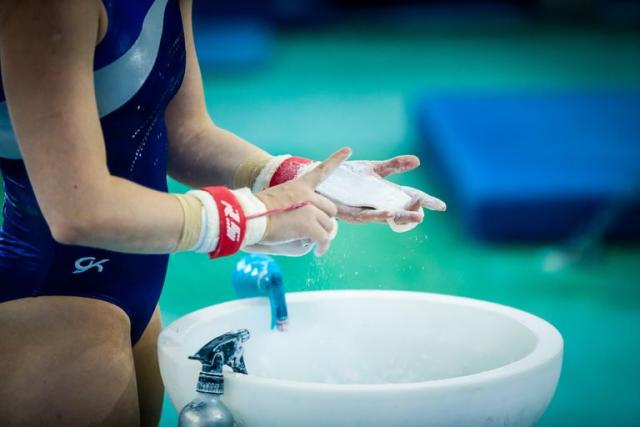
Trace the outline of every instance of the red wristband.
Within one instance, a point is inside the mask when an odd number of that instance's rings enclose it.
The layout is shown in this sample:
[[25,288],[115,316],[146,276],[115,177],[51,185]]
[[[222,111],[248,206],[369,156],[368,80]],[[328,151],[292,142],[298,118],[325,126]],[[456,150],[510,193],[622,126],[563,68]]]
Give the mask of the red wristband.
[[209,253],[210,258],[216,258],[231,255],[239,251],[245,236],[246,228],[246,218],[243,210],[235,195],[226,187],[216,186],[218,187],[206,187],[202,189],[211,195],[216,204],[219,216],[219,239],[217,247],[214,251]]
[[313,162],[312,160],[306,158],[296,157],[292,156],[283,161],[273,174],[269,183],[269,187],[275,186],[291,180],[297,177],[298,172],[302,167],[307,165]]

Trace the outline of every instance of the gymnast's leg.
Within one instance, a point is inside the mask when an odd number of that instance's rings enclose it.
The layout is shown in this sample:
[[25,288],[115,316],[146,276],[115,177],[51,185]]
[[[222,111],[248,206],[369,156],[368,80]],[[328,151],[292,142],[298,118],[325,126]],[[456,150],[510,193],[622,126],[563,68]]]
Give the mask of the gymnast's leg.
[[159,308],[157,306],[152,317],[143,334],[133,348],[133,354],[137,381],[141,426],[146,427],[156,427],[159,422],[161,413],[164,394],[164,389],[160,373],[158,361],[157,343],[157,339],[161,329],[161,321]]
[[0,418],[5,426],[55,425],[68,426],[100,425],[111,426],[136,426],[140,424],[135,370],[130,338],[130,328],[128,316],[117,306],[101,300],[66,296],[41,296],[34,298],[24,298],[0,303],[0,402]]

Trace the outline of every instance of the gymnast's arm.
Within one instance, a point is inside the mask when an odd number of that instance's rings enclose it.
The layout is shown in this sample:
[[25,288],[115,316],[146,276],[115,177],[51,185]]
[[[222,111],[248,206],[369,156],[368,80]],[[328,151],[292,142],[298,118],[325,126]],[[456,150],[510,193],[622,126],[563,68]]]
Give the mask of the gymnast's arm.
[[179,238],[184,218],[179,202],[175,196],[152,190],[110,174],[107,167],[104,142],[96,104],[93,76],[93,57],[98,31],[100,9],[97,1],[75,0],[56,2],[45,0],[14,0],[0,5],[0,60],[3,82],[13,126],[38,203],[55,239],[60,242],[134,253],[168,253],[174,248]]
[[[155,191],[110,174],[107,167],[104,140],[97,110],[93,74],[93,56],[99,28],[99,2],[83,0],[52,2],[48,0],[5,0],[0,5],[0,64],[7,103],[24,162],[40,208],[55,240],[61,243],[94,247],[130,253],[168,253],[176,249],[181,238],[186,216],[178,198],[173,195]],[[341,150],[304,177],[258,194],[267,209],[281,209],[304,201],[312,204],[270,218],[263,235],[254,237],[271,241],[309,239],[318,243],[320,254],[327,249],[333,227],[330,217],[335,215],[335,205],[314,192],[315,187],[349,155],[348,150]],[[216,239],[215,226],[205,240],[213,246],[206,251],[214,251]]]
[[174,179],[193,187],[213,185],[238,186],[234,181],[234,176],[240,164],[250,158],[270,158],[267,153],[232,133],[217,126],[207,113],[201,76],[194,45],[191,16],[192,0],[181,0],[181,6],[187,56],[185,77],[180,89],[169,105],[165,115],[169,138],[169,173]]

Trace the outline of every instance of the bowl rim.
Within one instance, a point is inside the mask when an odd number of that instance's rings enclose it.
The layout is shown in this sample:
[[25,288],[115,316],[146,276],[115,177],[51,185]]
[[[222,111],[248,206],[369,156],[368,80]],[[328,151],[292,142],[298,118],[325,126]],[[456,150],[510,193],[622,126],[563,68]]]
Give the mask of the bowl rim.
[[[478,385],[513,377],[562,357],[564,344],[562,336],[554,326],[541,318],[529,313],[509,306],[482,300],[459,296],[426,292],[398,290],[357,289],[355,290],[318,290],[286,293],[288,303],[306,302],[320,299],[351,299],[365,296],[376,299],[417,299],[434,302],[454,304],[484,310],[506,317],[519,323],[532,333],[537,340],[532,350],[524,357],[496,368],[467,375],[438,379],[404,383],[366,383],[348,384],[309,382],[263,377],[229,372],[225,372],[225,380],[239,384],[253,384],[271,387],[290,388],[309,391],[356,392],[406,392],[406,391]],[[162,330],[158,338],[158,350],[161,354],[169,345],[180,346],[180,336],[188,334],[195,324],[186,327],[192,320],[206,313],[209,319],[221,317],[248,307],[264,305],[264,297],[228,301],[199,309],[176,319]],[[212,315],[211,310],[217,311]]]

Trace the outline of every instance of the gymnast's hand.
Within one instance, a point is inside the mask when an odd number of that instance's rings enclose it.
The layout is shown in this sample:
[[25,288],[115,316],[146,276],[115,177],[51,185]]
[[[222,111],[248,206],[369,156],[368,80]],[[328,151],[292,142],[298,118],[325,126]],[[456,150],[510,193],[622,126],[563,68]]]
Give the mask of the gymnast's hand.
[[334,219],[337,213],[337,206],[325,197],[315,192],[316,188],[325,180],[350,156],[351,152],[349,148],[343,148],[333,154],[324,161],[318,164],[305,175],[257,193],[256,195],[265,205],[268,210],[281,209],[286,209],[297,204],[307,203],[299,208],[285,211],[269,217],[267,228],[263,240],[253,247],[246,248],[250,251],[274,253],[270,248],[277,252],[292,255],[298,255],[308,252],[311,242],[316,244],[316,255],[320,256],[328,250],[330,242],[336,231],[336,223]]
[[[383,222],[393,221],[397,225],[403,225],[422,222],[422,208],[438,211],[446,211],[446,205],[443,201],[412,187],[398,185],[385,179],[388,176],[413,170],[420,165],[419,159],[412,155],[403,155],[382,161],[371,161],[361,160],[345,162],[342,166],[361,179],[366,179],[378,181],[384,181],[384,186],[390,186],[407,195],[409,200],[403,208],[395,210],[374,207],[368,208],[352,206],[335,200],[338,210],[337,217],[347,222],[356,223]],[[331,198],[330,192],[327,196]]]

